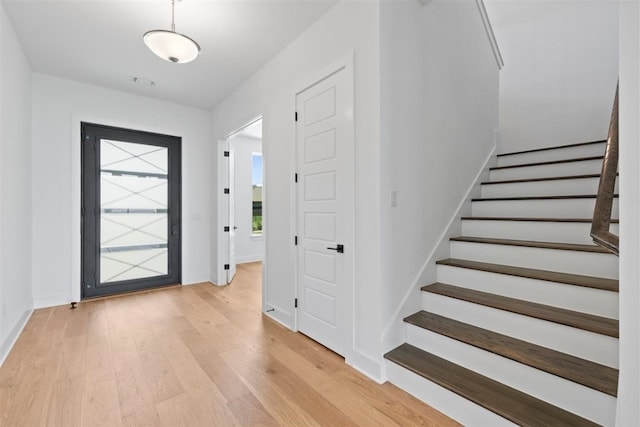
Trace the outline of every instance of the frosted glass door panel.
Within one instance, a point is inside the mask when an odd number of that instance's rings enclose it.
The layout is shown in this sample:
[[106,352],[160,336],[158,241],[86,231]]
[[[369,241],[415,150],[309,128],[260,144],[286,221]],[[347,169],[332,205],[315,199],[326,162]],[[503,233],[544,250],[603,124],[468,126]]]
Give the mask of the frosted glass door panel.
[[102,139],[100,145],[100,282],[105,283],[167,275],[168,267],[168,149],[164,147]]

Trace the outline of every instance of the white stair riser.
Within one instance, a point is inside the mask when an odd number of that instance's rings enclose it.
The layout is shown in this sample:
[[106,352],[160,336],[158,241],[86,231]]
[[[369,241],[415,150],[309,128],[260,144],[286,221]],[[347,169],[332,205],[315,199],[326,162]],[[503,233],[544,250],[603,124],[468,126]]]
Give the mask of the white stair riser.
[[611,337],[563,325],[463,301],[435,294],[429,294],[423,301],[423,309],[430,312],[479,327],[510,336],[598,363],[616,368],[618,367],[618,339]]
[[609,253],[600,253],[516,246],[478,243],[470,242],[450,241],[450,253],[452,258],[530,268],[614,279],[618,279],[618,257]]
[[[560,242],[578,244],[594,244],[590,235],[591,223],[565,222],[524,221],[476,220],[462,220],[462,235],[466,236],[479,237],[511,239],[551,242]],[[618,224],[611,224],[610,230],[619,236],[619,229]]]
[[601,158],[596,160],[587,160],[583,161],[567,162],[545,165],[517,167],[511,168],[490,170],[490,181],[496,181],[519,179],[538,178],[564,176],[569,176],[591,174],[600,174],[603,162]]
[[426,403],[430,406],[468,427],[516,427],[513,423],[456,394],[390,361],[385,360],[388,381]]
[[615,419],[616,399],[611,396],[565,379],[466,344],[439,334],[408,324],[407,329],[407,342],[412,345],[449,361],[551,404],[603,425],[613,425]]
[[[618,300],[618,293],[604,290],[507,275],[444,265],[437,265],[437,277],[439,282],[527,301],[614,319],[619,319]],[[432,294],[423,291],[423,300],[429,299]]]
[[[527,218],[531,217],[540,218],[592,218],[595,204],[595,198],[586,198],[584,199],[545,199],[523,200],[496,200],[476,201],[472,202],[472,215],[486,217],[510,217]],[[612,213],[612,218],[618,218],[618,198],[614,198]]]
[[605,151],[606,143],[602,142],[603,143],[584,145],[575,147],[559,148],[555,149],[503,156],[498,156],[497,165],[502,166],[550,161],[589,157],[596,156],[603,156]]
[[[596,195],[599,183],[599,178],[577,178],[575,179],[570,179],[524,182],[520,183],[488,184],[482,185],[481,192],[482,197],[510,197],[572,195]],[[615,192],[618,192],[617,180]]]
[[390,361],[385,359],[385,366],[389,382],[428,404],[433,408],[454,419],[463,425],[469,427],[517,427],[513,423],[443,387],[424,378]]

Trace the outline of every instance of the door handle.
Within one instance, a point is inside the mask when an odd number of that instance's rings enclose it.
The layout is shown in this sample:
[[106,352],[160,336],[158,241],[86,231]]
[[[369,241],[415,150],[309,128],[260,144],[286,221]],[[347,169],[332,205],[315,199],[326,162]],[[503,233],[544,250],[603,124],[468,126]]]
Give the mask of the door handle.
[[326,248],[330,250],[334,250],[337,251],[339,253],[344,253],[344,245],[341,244],[337,244],[335,248],[333,247],[328,247]]

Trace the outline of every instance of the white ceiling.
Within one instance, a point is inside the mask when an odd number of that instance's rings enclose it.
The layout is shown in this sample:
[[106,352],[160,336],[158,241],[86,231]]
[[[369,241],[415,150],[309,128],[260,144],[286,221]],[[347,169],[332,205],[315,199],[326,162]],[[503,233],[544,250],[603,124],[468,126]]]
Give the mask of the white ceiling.
[[262,139],[262,119],[258,119],[260,120],[255,121],[239,131],[234,135],[238,136],[243,136],[256,139]]
[[[202,48],[200,57],[188,64],[173,64],[158,58],[145,47],[141,36],[151,29],[170,29],[171,17],[171,0],[79,0],[69,1],[47,0],[1,0],[34,71],[205,109],[212,108],[300,34],[335,4],[337,0],[185,0],[177,3],[175,12],[176,30],[196,40]],[[132,77],[139,77],[143,84],[131,82]],[[145,81],[154,81],[155,85],[144,84]]]

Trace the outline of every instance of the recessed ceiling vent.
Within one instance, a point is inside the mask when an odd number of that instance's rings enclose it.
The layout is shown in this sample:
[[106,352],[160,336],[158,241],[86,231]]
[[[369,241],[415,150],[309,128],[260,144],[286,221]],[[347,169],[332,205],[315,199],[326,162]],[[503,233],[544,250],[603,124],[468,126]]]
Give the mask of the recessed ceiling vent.
[[154,87],[156,86],[156,82],[142,77],[138,77],[134,76],[130,78],[130,82],[139,86],[148,87]]

